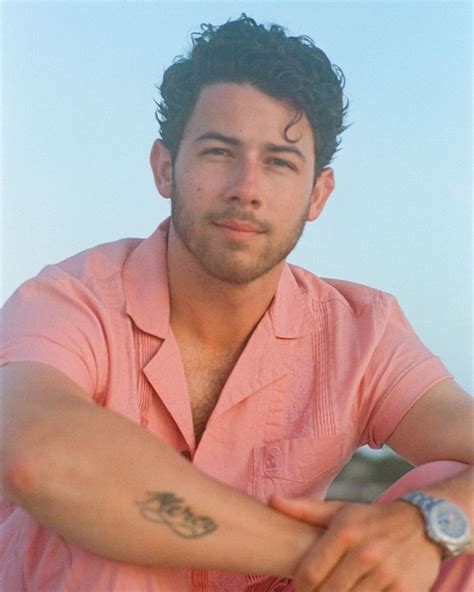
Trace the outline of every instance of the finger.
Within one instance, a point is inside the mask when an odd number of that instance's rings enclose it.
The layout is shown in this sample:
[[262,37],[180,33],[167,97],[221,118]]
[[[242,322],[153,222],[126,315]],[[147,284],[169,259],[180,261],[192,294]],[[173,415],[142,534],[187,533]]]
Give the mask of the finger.
[[305,498],[297,498],[291,499],[282,497],[274,494],[270,499],[270,505],[281,512],[300,520],[321,526],[328,526],[335,514],[345,503],[334,501],[327,502]]
[[394,589],[390,586],[385,585],[381,583],[375,574],[370,574],[359,581],[349,592],[392,592]]
[[347,550],[354,542],[351,538],[342,533],[335,531],[330,528],[312,545],[303,558],[295,573],[294,578],[295,587],[298,592],[313,592],[322,583],[335,568],[343,558]]
[[366,549],[353,549],[348,551],[341,560],[327,576],[318,589],[319,592],[334,592],[335,589],[339,592],[351,592],[359,588],[365,592],[382,592],[390,581],[387,571],[381,566],[382,558],[379,551],[373,548]]

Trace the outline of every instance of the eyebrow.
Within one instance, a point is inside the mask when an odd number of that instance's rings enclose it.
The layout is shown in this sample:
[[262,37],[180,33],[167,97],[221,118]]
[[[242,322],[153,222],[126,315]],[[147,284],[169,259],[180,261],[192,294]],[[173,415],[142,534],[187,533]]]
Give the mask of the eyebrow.
[[[218,132],[207,132],[196,138],[195,142],[210,140],[217,140],[229,145],[236,146],[241,145],[241,141],[235,137],[227,136]],[[302,152],[297,147],[290,145],[282,145],[271,143],[265,143],[263,147],[273,153],[290,153],[295,155],[300,158],[304,162],[306,162],[306,158]]]

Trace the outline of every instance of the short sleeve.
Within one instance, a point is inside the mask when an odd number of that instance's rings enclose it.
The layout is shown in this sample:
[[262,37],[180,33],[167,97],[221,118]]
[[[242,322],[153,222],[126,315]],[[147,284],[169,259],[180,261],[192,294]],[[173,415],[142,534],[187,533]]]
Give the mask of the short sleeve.
[[452,376],[439,358],[435,356],[422,343],[407,320],[396,299],[391,295],[380,292],[376,307],[377,323],[380,337],[375,347],[360,386],[360,395],[359,424],[365,427],[359,444],[367,444],[373,448],[380,448],[415,402],[437,383]]
[[101,399],[107,382],[107,348],[102,319],[102,305],[90,290],[77,279],[67,274],[56,266],[48,266],[36,277],[26,282],[16,290],[3,307],[1,318],[2,329],[0,362],[1,366],[16,362],[38,362],[52,366],[66,374],[69,378],[85,390],[96,400]]

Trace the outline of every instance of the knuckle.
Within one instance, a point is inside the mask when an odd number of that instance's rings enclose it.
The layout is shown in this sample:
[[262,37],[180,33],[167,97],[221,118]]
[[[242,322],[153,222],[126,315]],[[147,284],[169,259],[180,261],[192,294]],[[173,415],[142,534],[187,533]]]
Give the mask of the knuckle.
[[359,538],[359,532],[358,528],[352,525],[346,525],[341,527],[339,535],[343,543],[344,543],[348,546],[355,544]]
[[298,574],[297,581],[298,585],[304,588],[313,587],[317,585],[319,581],[317,570],[315,566],[311,564],[304,564],[301,568]]
[[394,569],[391,565],[381,562],[377,567],[376,574],[378,579],[383,582],[396,582],[397,576]]
[[349,518],[358,519],[362,517],[365,517],[370,506],[363,504],[353,503],[348,505],[341,509],[340,514],[342,516],[345,518]]
[[373,567],[377,566],[383,562],[383,555],[381,550],[379,546],[372,545],[366,546],[360,549],[357,559],[363,564],[368,566]]

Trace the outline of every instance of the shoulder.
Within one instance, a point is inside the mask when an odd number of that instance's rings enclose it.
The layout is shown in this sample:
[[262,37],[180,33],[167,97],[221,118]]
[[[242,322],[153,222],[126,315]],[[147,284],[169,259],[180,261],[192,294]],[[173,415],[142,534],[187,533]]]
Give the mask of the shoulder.
[[339,309],[354,317],[358,317],[364,314],[368,308],[387,312],[397,302],[394,296],[377,288],[354,282],[340,279],[320,277],[305,269],[294,265],[289,266],[301,292],[311,301],[326,305],[330,308]]
[[144,239],[138,238],[124,238],[116,241],[100,244],[78,253],[66,259],[54,264],[46,266],[39,275],[55,277],[59,279],[63,278],[67,276],[75,279],[86,285],[92,280],[98,281],[107,279],[122,273],[123,268],[130,254],[142,243]]
[[289,266],[307,307],[317,327],[325,326],[335,339],[339,336],[342,341],[349,342],[362,339],[376,344],[387,331],[395,332],[400,335],[414,334],[413,329],[394,295],[374,287],[346,280],[320,277],[302,268],[293,265]]
[[46,266],[34,277],[29,279],[19,286],[7,300],[3,307],[5,311],[23,310],[27,305],[35,309],[48,306],[50,310],[59,310],[61,304],[73,302],[86,304],[88,308],[98,309],[102,307],[119,307],[123,304],[122,275],[124,266],[131,253],[142,243],[144,239],[132,238],[125,238],[116,241],[98,245],[78,253],[66,259]]

